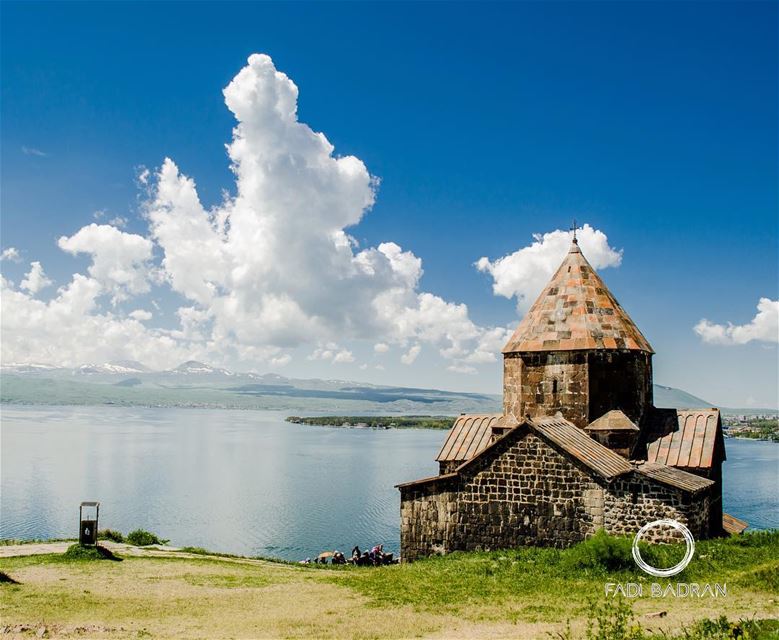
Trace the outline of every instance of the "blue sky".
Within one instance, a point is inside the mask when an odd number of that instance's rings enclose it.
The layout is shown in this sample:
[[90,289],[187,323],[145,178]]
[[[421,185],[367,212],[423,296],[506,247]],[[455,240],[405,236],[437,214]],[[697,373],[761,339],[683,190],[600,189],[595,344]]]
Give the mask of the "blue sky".
[[[534,234],[568,229],[574,217],[606,235],[608,246],[623,253],[620,261],[600,273],[655,348],[655,382],[683,388],[710,401],[731,406],[777,406],[777,338],[771,324],[738,334],[696,333],[693,328],[704,318],[716,325],[751,325],[761,298],[777,301],[777,3],[623,3],[147,4],[3,3],[2,7],[2,249],[17,248],[20,261],[3,260],[3,274],[17,289],[36,260],[53,284],[25,295],[49,304],[76,273],[86,274],[95,259],[110,260],[84,237],[63,250],[57,240],[91,224],[106,225],[117,218],[122,233],[152,238],[153,266],[158,268],[167,250],[150,229],[146,202],[157,181],[138,185],[144,167],[154,176],[166,157],[195,182],[204,207],[217,206],[238,189],[225,152],[235,121],[221,92],[255,53],[265,53],[299,88],[298,119],[332,142],[335,157],[355,155],[380,182],[373,207],[346,229],[363,250],[390,241],[420,259],[424,275],[406,294],[428,292],[447,305],[466,304],[469,323],[457,356],[440,354],[453,346],[427,325],[400,333],[374,323],[355,329],[352,316],[327,321],[327,330],[300,330],[294,337],[275,331],[236,338],[221,364],[279,373],[499,392],[500,362],[474,356],[483,330],[518,323],[517,299],[493,294],[493,276],[473,266],[483,255],[494,261],[531,245]],[[154,284],[117,296],[104,275],[92,273],[95,305],[84,313],[122,315],[141,308],[152,311],[148,330],[178,331],[177,308],[198,305],[182,286],[174,292],[158,272]],[[83,345],[34,351],[28,337],[17,337],[4,312],[4,357],[72,361]],[[191,335],[180,351],[219,361],[218,352],[193,347]],[[108,345],[88,357],[140,355]],[[63,340],[42,328],[41,342]],[[367,288],[374,294],[391,286],[385,282]],[[415,311],[416,298],[401,309]]]

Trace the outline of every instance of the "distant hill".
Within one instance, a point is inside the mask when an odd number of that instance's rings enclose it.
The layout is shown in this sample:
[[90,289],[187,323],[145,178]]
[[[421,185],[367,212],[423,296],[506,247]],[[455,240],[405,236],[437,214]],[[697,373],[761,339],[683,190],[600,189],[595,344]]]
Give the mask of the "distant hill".
[[[296,379],[274,374],[239,373],[195,361],[188,361],[171,370],[155,372],[137,361],[117,361],[103,364],[87,364],[72,368],[53,367],[45,364],[4,364],[1,369],[0,402],[18,404],[160,406],[287,410],[299,413],[336,413],[340,415],[393,414],[456,415],[463,412],[484,413],[501,411],[501,395],[376,385],[342,380]],[[654,385],[654,402],[657,407],[680,408],[710,407],[716,405],[684,391],[662,385]],[[777,410],[721,408],[725,414],[756,414],[777,413]]]
[[501,398],[496,395],[375,385],[343,380],[295,379],[273,374],[238,373],[195,361],[188,361],[171,370],[153,372],[140,363],[126,361],[102,364],[88,364],[73,368],[61,368],[42,365],[16,364],[4,365],[0,373],[0,402],[12,404],[77,405],[102,405],[284,410],[297,413],[398,414],[456,415],[462,412],[495,412],[500,410]]
[[[682,390],[657,384],[654,384],[654,405],[658,407],[675,408],[688,408],[717,407],[718,405],[702,399]],[[719,406],[723,415],[779,415],[779,409],[761,408],[736,408]]]
[[654,401],[654,405],[658,407],[673,408],[687,408],[714,407],[716,405],[682,390],[657,384],[653,384]]

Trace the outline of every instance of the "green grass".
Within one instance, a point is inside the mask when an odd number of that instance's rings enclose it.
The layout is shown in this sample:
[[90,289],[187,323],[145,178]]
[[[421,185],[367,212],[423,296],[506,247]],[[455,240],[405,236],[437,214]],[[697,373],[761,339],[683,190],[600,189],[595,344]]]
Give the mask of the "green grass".
[[[348,576],[348,584],[377,603],[391,605],[410,605],[430,611],[442,610],[468,615],[475,605],[486,604],[510,607],[520,593],[525,598],[531,594],[534,606],[542,602],[546,616],[570,614],[584,611],[593,595],[603,594],[605,582],[634,582],[647,584],[658,580],[649,577],[636,567],[630,554],[631,540],[599,534],[588,541],[565,550],[530,547],[505,551],[462,553],[458,552],[442,557],[434,557],[395,567],[354,572]],[[695,559],[684,571],[673,578],[673,582],[727,583],[728,587],[779,595],[779,531],[746,533],[742,536],[697,542]],[[654,545],[649,549],[644,549],[641,555],[660,566],[672,566],[683,553],[684,545]],[[530,609],[525,612],[531,617],[537,612]]]
[[572,632],[569,623],[564,630],[556,635],[559,640],[774,640],[779,637],[779,619],[766,619],[742,618],[737,621],[730,620],[724,614],[716,618],[703,618],[674,632],[663,631],[654,633],[646,630],[636,618],[630,603],[622,599],[591,603],[585,631],[578,633]]
[[125,541],[124,537],[121,532],[115,530],[109,529],[102,529],[104,530],[99,530],[97,536],[99,540],[109,540],[117,543],[121,543]]
[[248,574],[228,575],[215,573],[206,575],[198,574],[185,574],[183,577],[184,581],[195,586],[204,586],[229,589],[236,588],[259,588],[268,586],[278,582],[266,574]]
[[137,546],[162,545],[166,544],[169,540],[160,538],[154,533],[141,529],[137,529],[127,534],[125,538],[125,542],[132,545]]
[[83,546],[77,543],[70,546],[61,557],[67,561],[82,561],[111,560],[118,561],[122,559],[103,546]]
[[[7,576],[23,584],[0,585],[17,621],[44,617],[51,621],[119,619],[126,625],[137,620],[162,637],[179,633],[183,623],[201,638],[224,632],[222,625],[251,623],[255,636],[326,636],[329,622],[319,614],[331,609],[345,637],[407,637],[409,630],[424,629],[444,635],[458,621],[475,631],[462,637],[479,637],[478,630],[508,625],[518,630],[514,637],[525,637],[520,630],[542,636],[534,624],[553,630],[551,638],[597,640],[760,640],[779,637],[779,621],[760,619],[779,616],[779,531],[748,533],[738,537],[697,542],[695,558],[685,571],[670,580],[651,579],[635,567],[630,556],[630,540],[600,535],[567,550],[529,547],[504,551],[461,553],[421,560],[411,564],[371,568],[251,562],[228,554],[208,555],[205,549],[193,547],[166,556],[128,557],[121,563],[83,561],[84,549],[67,554],[3,558],[0,566]],[[640,598],[626,601],[604,596],[605,582],[647,582],[727,583],[727,599]],[[654,545],[643,552],[659,566],[675,563],[683,545]],[[362,612],[355,620],[342,610],[348,600]],[[661,608],[669,612],[662,621],[643,617]],[[265,617],[272,610],[276,626],[270,627]],[[226,635],[250,632],[239,625]],[[402,635],[394,623],[402,620],[407,633]],[[573,632],[560,626],[571,619]],[[657,635],[664,622],[665,635]]]

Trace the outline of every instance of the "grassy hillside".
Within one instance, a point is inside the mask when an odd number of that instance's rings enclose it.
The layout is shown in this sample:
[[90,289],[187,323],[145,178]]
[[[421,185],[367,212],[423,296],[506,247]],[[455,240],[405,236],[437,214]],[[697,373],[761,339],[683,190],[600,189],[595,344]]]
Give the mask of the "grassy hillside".
[[[694,561],[672,581],[727,584],[727,597],[716,599],[638,598],[625,604],[604,595],[605,582],[647,582],[645,575],[633,569],[629,541],[605,537],[564,551],[529,548],[502,552],[457,554],[406,565],[372,568],[302,566],[239,558],[173,553],[134,557],[124,554],[123,561],[68,560],[57,554],[0,559],[0,569],[12,582],[0,583],[2,624],[31,635],[44,626],[48,635],[112,638],[167,637],[250,638],[398,638],[421,637],[454,638],[585,638],[588,624],[603,629],[600,640],[736,638],[775,638],[779,628],[779,532],[700,542]],[[680,550],[669,546],[659,554],[667,561]]]

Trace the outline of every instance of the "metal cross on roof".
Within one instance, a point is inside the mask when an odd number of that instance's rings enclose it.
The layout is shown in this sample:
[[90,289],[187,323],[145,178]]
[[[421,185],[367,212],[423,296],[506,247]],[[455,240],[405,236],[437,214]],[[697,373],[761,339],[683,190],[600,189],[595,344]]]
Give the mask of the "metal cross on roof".
[[576,236],[576,232],[579,227],[577,227],[577,223],[574,217],[572,226],[570,229],[573,233],[573,242],[576,243],[578,242]]

